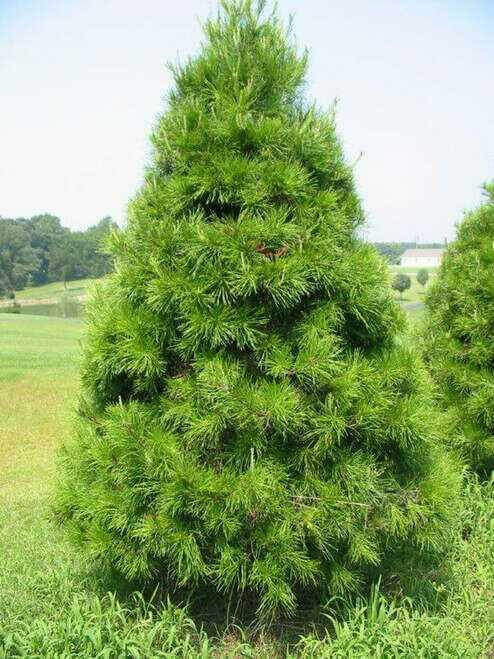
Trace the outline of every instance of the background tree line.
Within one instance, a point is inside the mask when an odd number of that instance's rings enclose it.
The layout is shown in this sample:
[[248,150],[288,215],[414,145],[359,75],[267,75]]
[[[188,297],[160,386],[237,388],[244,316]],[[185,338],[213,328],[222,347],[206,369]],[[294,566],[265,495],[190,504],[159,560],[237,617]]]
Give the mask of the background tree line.
[[[110,231],[118,225],[109,217],[105,217],[96,224],[83,231],[72,231],[62,225],[59,218],[50,214],[42,214],[27,218],[10,218],[0,217],[0,296],[4,296],[15,290],[20,290],[28,285],[40,285],[56,281],[67,281],[76,279],[101,277],[112,269],[111,258],[102,250],[102,243]],[[416,247],[416,242],[377,242],[373,245],[389,264],[398,264],[401,256],[407,249]],[[442,243],[431,243],[421,247],[438,248],[443,247]]]
[[407,249],[411,249],[419,247],[422,248],[443,248],[445,247],[444,243],[433,243],[416,245],[418,244],[415,242],[375,242],[373,245],[389,264],[399,264],[401,256]]
[[111,259],[102,249],[103,242],[108,233],[117,226],[110,217],[103,218],[95,225],[83,231],[72,231],[62,225],[58,217],[47,213],[29,218],[10,218],[0,217],[0,297],[30,285],[40,285],[56,281],[65,281],[90,277],[101,277],[111,270]]

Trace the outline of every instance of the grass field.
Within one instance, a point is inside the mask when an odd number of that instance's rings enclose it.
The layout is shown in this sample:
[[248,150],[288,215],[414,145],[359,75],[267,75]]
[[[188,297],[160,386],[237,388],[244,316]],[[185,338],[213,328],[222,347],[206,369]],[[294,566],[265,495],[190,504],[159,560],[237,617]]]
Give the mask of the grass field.
[[115,583],[84,564],[51,519],[49,501],[55,475],[55,449],[68,432],[78,390],[77,359],[83,323],[72,320],[3,314],[0,319],[0,414],[1,420],[0,493],[0,657],[372,657],[494,657],[494,498],[492,485],[468,484],[465,495],[465,509],[460,525],[452,531],[448,581],[430,574],[426,599],[394,599],[375,591],[367,601],[340,603],[338,617],[326,620],[326,629],[311,630],[299,619],[292,624],[304,634],[289,644],[283,634],[256,635],[249,629],[233,625],[208,632],[201,630],[201,620],[192,620],[183,609],[169,603],[151,604],[116,587]]
[[[54,282],[40,287],[30,287],[16,292],[15,304],[17,313],[24,315],[38,315],[54,317],[73,317],[77,318],[83,316],[85,297],[89,289],[96,279],[83,279],[72,282],[68,282],[66,286],[61,282]],[[0,313],[12,313],[12,300],[0,300]]]
[[[29,287],[16,292],[16,300],[21,306],[21,313],[34,315],[61,316],[60,303],[61,299],[66,296],[78,298],[85,296],[91,285],[97,279],[82,279],[77,281],[67,282],[66,286],[61,282],[54,282],[46,285],[35,287]],[[428,268],[430,278],[428,283],[424,288],[417,282],[416,275],[420,268],[404,267],[393,264],[390,268],[392,277],[399,272],[410,275],[411,281],[411,288],[405,292],[401,299],[398,292],[394,292],[395,298],[405,303],[423,302],[427,287],[436,275],[437,269]],[[4,301],[5,306],[11,304]],[[2,311],[2,305],[0,305],[0,311]],[[37,300],[41,304],[36,304]]]
[[[393,265],[389,265],[391,271],[395,273],[400,272],[411,275],[417,275],[418,271],[424,269],[422,266],[409,266]],[[438,268],[436,267],[426,267],[429,273],[429,275],[433,275],[437,274]]]
[[423,303],[426,291],[431,282],[433,281],[437,273],[437,268],[427,268],[429,275],[429,279],[426,285],[424,287],[418,282],[416,277],[417,273],[421,268],[406,267],[391,265],[390,267],[392,279],[398,273],[407,274],[411,280],[411,288],[404,292],[401,299],[398,291],[394,291],[395,298],[398,300],[402,299],[402,301],[406,303],[411,302],[419,302]]
[[63,282],[55,282],[41,286],[33,287],[29,287],[16,292],[16,299],[21,302],[24,300],[40,300],[47,299],[58,300],[64,295],[78,296],[86,294],[88,287],[96,280],[92,279],[82,279],[69,282],[67,282],[66,288]]

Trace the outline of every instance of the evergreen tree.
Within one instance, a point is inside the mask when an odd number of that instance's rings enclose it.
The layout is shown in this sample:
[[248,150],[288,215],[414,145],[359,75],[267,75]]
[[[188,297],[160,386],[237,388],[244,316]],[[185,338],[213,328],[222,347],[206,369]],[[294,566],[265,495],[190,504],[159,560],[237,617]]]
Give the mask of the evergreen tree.
[[439,393],[444,406],[450,411],[456,430],[457,445],[463,456],[474,469],[488,474],[494,467],[494,219],[494,183],[484,186],[485,202],[467,215],[457,229],[457,239],[447,249],[437,277],[431,287],[426,299],[428,314],[424,328],[424,353],[431,372],[439,387]]
[[396,338],[403,326],[402,312],[393,300],[386,267],[374,250],[356,237],[364,215],[335,130],[334,119],[302,101],[306,62],[277,18],[249,0],[224,3],[218,17],[205,25],[206,41],[199,56],[175,69],[175,87],[152,136],[154,156],[143,187],[129,207],[128,227],[112,237],[117,271],[97,288],[89,308],[78,435],[64,447],[64,473],[58,492],[57,512],[91,556],[109,563],[130,578],[225,593],[257,602],[259,616],[294,612],[302,592],[311,593],[316,600],[355,589],[367,572],[399,548],[439,548],[451,514],[460,476],[443,447],[430,405],[430,388],[425,370],[412,351]]

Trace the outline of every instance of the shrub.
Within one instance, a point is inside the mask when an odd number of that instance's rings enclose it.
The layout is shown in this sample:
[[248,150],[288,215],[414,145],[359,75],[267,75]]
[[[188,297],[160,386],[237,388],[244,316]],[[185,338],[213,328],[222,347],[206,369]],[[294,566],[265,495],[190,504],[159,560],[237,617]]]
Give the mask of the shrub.
[[88,326],[78,432],[63,452],[64,470],[56,505],[59,516],[92,557],[110,563],[127,577],[222,594],[255,602],[260,617],[293,613],[305,592],[319,603],[336,594],[355,590],[369,570],[398,547],[439,549],[453,509],[460,476],[442,445],[425,370],[413,352],[397,338],[405,320],[391,293],[386,268],[374,250],[356,237],[364,216],[336,134],[334,119],[303,102],[301,92],[307,63],[275,16],[267,16],[250,1],[223,3],[219,17],[206,24],[206,43],[198,57],[175,70],[175,88],[153,134],[154,158],[142,189],[129,207],[128,228],[112,237],[117,272],[96,290],[87,310]]
[[397,273],[392,282],[392,288],[400,293],[400,299],[402,299],[402,295],[404,291],[409,289],[411,286],[411,280],[408,275],[401,273]]
[[418,271],[417,274],[416,278],[418,282],[421,286],[425,286],[429,279],[429,274],[427,269],[423,268]]
[[457,228],[457,239],[447,249],[437,277],[426,298],[428,313],[424,330],[424,353],[431,372],[439,387],[441,402],[450,412],[456,429],[457,445],[463,456],[474,469],[487,473],[494,469],[494,368],[494,184],[485,186],[486,200],[476,209],[468,214]]

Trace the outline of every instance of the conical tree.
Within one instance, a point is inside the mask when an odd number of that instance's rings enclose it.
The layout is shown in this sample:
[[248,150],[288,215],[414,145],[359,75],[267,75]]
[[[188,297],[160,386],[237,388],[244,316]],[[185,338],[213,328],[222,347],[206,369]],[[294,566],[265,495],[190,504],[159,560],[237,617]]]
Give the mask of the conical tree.
[[426,299],[428,313],[424,327],[424,354],[432,374],[438,384],[439,398],[451,414],[456,437],[457,448],[471,467],[485,474],[494,469],[494,183],[484,186],[485,202],[467,215],[458,227],[456,241],[448,247],[436,279]]
[[64,475],[58,494],[58,513],[90,554],[114,566],[128,577],[226,593],[256,601],[260,616],[295,611],[300,593],[313,591],[316,600],[356,588],[369,568],[380,564],[397,546],[437,548],[449,517],[460,477],[444,450],[431,410],[428,377],[412,352],[395,338],[403,325],[402,313],[392,299],[386,268],[374,251],[356,237],[364,218],[350,168],[345,162],[332,118],[303,102],[302,92],[307,62],[277,18],[249,0],[223,3],[218,18],[205,24],[206,40],[198,57],[175,70],[175,87],[152,137],[154,156],[142,189],[130,205],[127,228],[112,238],[117,272],[97,289],[89,306],[79,432],[64,450]]

